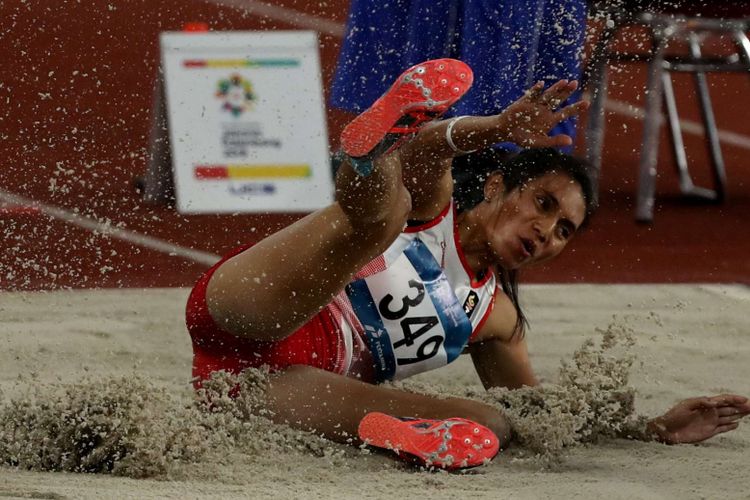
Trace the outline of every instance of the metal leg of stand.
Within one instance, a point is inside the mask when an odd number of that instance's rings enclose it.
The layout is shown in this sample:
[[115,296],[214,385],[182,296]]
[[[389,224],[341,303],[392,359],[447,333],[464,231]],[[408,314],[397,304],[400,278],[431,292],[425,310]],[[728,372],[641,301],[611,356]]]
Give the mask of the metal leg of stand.
[[[701,113],[713,169],[715,191],[705,189],[697,190],[692,194],[718,202],[724,201],[726,186],[726,178],[725,167],[718,135],[718,131],[711,102],[706,73],[697,71],[694,76],[701,108]],[[701,57],[700,43],[696,34],[691,34],[689,41],[691,56],[697,60]]]
[[653,221],[654,200],[658,155],[659,136],[661,123],[660,114],[662,99],[662,74],[664,70],[664,52],[666,44],[666,38],[660,33],[655,33],[653,44],[653,54],[648,66],[648,74],[643,136],[642,143],[642,150],[639,169],[639,177],[636,212],[636,220],[640,222],[649,222]]
[[174,188],[172,173],[171,156],[166,114],[166,104],[163,87],[163,78],[160,70],[154,87],[153,112],[150,135],[150,147],[146,173],[143,180],[144,186],[143,198],[146,202],[159,204],[173,202]]
[[743,60],[749,71],[750,71],[750,41],[744,31],[739,30],[734,33],[735,43],[737,44],[741,59]]
[[662,74],[663,93],[664,103],[667,113],[667,121],[669,128],[669,136],[675,160],[681,190],[684,194],[692,191],[694,185],[690,175],[684,143],[679,121],[679,117],[672,82],[671,72],[665,71]]
[[606,99],[608,82],[607,67],[609,56],[608,46],[617,28],[613,28],[605,29],[593,51],[591,61],[588,66],[587,85],[591,93],[591,99],[585,136],[585,156],[591,168],[591,176],[594,190],[594,204],[598,205],[599,191],[599,182],[601,171],[601,159],[605,127],[605,111],[604,107]]

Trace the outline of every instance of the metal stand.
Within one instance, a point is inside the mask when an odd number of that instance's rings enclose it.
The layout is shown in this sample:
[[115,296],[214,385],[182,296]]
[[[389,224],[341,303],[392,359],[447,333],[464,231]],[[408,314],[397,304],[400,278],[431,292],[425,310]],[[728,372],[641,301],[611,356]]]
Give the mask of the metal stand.
[[146,202],[157,204],[166,204],[174,201],[174,184],[173,179],[165,94],[164,89],[163,73],[159,68],[154,88],[152,108],[153,112],[151,124],[149,156],[146,173],[143,179],[143,197]]
[[[635,218],[641,222],[651,222],[653,218],[662,105],[666,112],[670,140],[680,181],[681,192],[688,197],[719,203],[726,197],[726,174],[706,76],[710,72],[750,72],[750,41],[744,32],[748,28],[746,20],[707,19],[640,13],[619,12],[612,14],[592,55],[588,68],[588,84],[592,97],[586,140],[586,156],[593,169],[592,176],[597,188],[601,169],[601,155],[604,131],[604,106],[607,90],[607,65],[611,62],[648,62],[644,125]],[[693,73],[710,157],[714,183],[713,189],[695,186],[690,173],[679,123],[679,117],[671,79],[671,72]],[[609,46],[618,31],[628,25],[648,26],[652,37],[651,51],[647,54],[629,54],[610,51]],[[702,55],[701,42],[708,33],[730,34],[737,48],[737,53],[723,58],[707,58]],[[666,55],[666,46],[672,40],[685,40],[690,48],[688,56]]]
[[585,155],[591,169],[590,174],[592,181],[594,196],[594,206],[598,205],[599,191],[599,183],[601,168],[601,158],[605,129],[605,105],[608,89],[608,77],[607,73],[608,57],[608,46],[617,30],[616,25],[613,21],[610,28],[606,26],[595,46],[585,76],[587,81],[586,85],[591,90],[590,105],[586,130]]

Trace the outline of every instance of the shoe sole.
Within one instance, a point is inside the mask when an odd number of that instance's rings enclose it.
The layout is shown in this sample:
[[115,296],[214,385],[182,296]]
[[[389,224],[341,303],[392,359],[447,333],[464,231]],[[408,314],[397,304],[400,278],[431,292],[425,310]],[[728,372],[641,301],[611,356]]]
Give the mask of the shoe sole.
[[485,464],[499,453],[499,441],[495,434],[487,428],[469,420],[458,418],[439,420],[433,425],[423,431],[409,426],[415,421],[404,421],[386,414],[375,412],[366,415],[359,424],[358,435],[366,444],[380,448],[392,450],[399,455],[404,454],[423,465],[453,470],[479,466]]
[[355,158],[371,156],[392,128],[405,116],[412,116],[417,119],[408,126],[413,132],[421,125],[438,117],[444,113],[467,92],[473,82],[473,73],[469,66],[462,62],[454,59],[436,59],[413,66],[400,75],[392,86],[369,108],[347,125],[341,135],[342,150],[348,155]]

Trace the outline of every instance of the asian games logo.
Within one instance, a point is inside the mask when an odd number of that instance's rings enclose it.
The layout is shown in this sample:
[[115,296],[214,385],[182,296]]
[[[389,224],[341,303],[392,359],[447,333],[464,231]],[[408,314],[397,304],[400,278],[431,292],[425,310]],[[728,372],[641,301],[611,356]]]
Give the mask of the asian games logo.
[[227,79],[223,79],[219,81],[216,96],[223,100],[222,109],[226,110],[236,117],[248,110],[252,108],[255,97],[251,83],[243,78],[238,74],[233,74]]

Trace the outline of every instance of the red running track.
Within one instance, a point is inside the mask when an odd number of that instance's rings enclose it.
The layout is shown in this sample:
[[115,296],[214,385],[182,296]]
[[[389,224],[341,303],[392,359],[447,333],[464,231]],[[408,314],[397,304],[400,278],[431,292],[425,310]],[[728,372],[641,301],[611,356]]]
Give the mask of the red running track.
[[[0,145],[3,161],[0,171],[0,189],[106,223],[176,245],[176,250],[149,248],[99,234],[39,213],[0,207],[0,289],[21,290],[92,287],[189,286],[211,258],[242,242],[254,241],[296,219],[300,215],[184,216],[167,207],[145,205],[134,188],[133,179],[144,173],[148,146],[153,81],[157,65],[159,31],[178,30],[188,21],[207,21],[213,30],[246,30],[294,29],[311,18],[293,17],[286,22],[202,1],[92,0],[84,3],[38,1],[0,3],[0,18],[4,19],[0,57]],[[662,147],[656,218],[652,227],[633,223],[634,192],[641,126],[638,120],[610,113],[605,148],[601,208],[591,225],[554,264],[525,273],[526,282],[750,282],[748,215],[750,211],[750,169],[746,164],[748,146],[724,146],[730,185],[728,201],[722,206],[690,205],[676,197],[677,186],[666,144]],[[745,111],[750,82],[745,75],[711,77],[720,128],[750,137]],[[342,29],[348,2],[337,0],[310,7],[304,1],[286,0],[273,5],[332,21],[333,31]],[[611,91],[614,99],[639,104],[644,79],[642,68],[632,67],[615,73]],[[340,40],[336,35],[320,35],[324,82],[331,79]],[[685,136],[696,172],[707,176],[707,163],[702,141],[698,136]],[[687,80],[676,81],[679,103],[687,119],[698,119]],[[348,116],[329,110],[329,134],[336,139]],[[194,249],[205,253],[183,255],[180,249]]]

